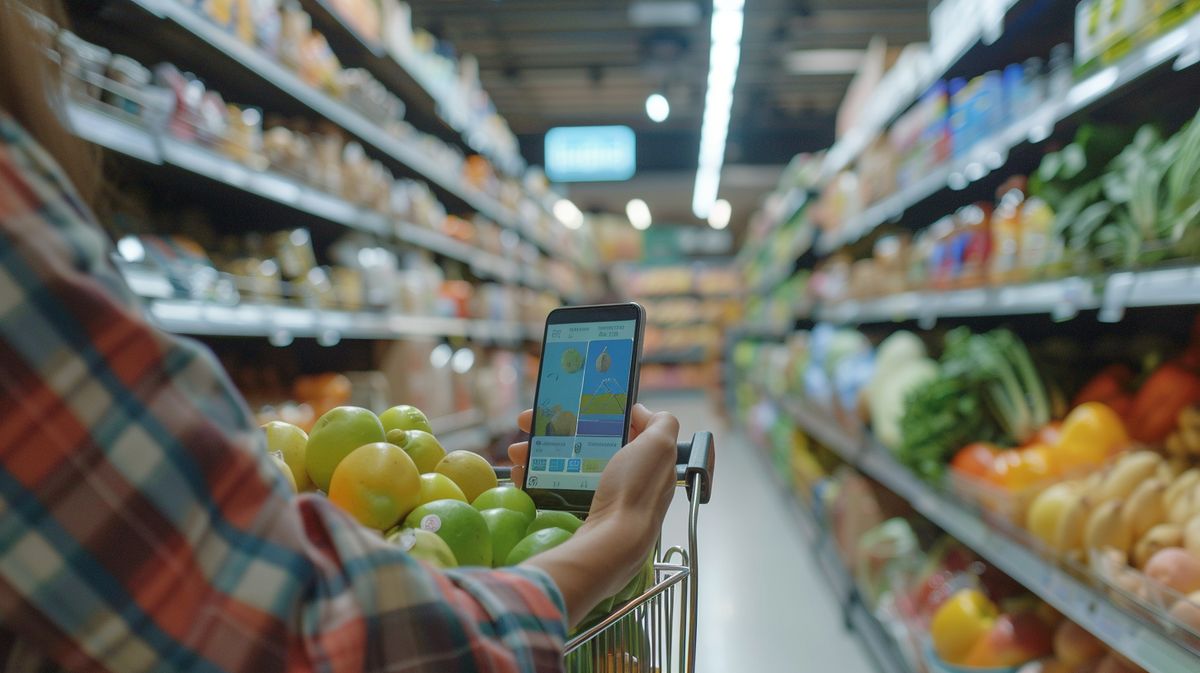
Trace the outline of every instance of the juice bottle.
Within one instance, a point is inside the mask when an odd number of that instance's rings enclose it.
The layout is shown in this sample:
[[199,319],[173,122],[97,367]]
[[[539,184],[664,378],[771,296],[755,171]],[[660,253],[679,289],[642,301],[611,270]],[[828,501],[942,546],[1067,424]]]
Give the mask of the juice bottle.
[[1025,196],[1026,177],[1016,175],[1001,185],[997,192],[998,204],[991,221],[991,234],[992,244],[988,278],[991,284],[1002,284],[1018,280],[1018,271],[1020,253],[1022,213]]

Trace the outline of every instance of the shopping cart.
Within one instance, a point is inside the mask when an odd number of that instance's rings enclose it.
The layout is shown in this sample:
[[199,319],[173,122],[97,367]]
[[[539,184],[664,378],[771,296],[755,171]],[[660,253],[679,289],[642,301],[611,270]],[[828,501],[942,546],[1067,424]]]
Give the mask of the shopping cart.
[[565,648],[565,667],[568,673],[691,673],[695,670],[698,586],[697,526],[699,506],[710,499],[714,471],[715,451],[713,436],[708,432],[699,432],[688,441],[678,443],[677,475],[679,484],[686,488],[689,502],[687,548],[673,546],[663,551],[661,545],[655,550],[654,581],[643,593],[624,604],[602,620],[571,637]]

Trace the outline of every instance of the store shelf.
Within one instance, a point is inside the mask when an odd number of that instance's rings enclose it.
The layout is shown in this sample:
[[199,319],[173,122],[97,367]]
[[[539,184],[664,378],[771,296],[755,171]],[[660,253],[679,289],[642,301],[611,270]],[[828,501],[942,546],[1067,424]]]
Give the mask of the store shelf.
[[855,324],[915,320],[930,327],[939,318],[1047,314],[1057,319],[1067,319],[1084,310],[1099,310],[1099,319],[1106,322],[1118,321],[1126,308],[1200,304],[1200,266],[1133,272],[1121,272],[1095,278],[1074,277],[1034,283],[938,292],[909,292],[872,300],[850,300],[817,309],[817,320],[838,324]]
[[[828,589],[833,594],[842,610],[846,627],[856,634],[880,673],[914,673],[901,655],[895,642],[881,623],[861,600],[849,570],[838,552],[832,536],[826,528],[820,524],[809,507],[802,503],[795,492],[783,479],[778,477],[774,480],[780,491],[782,497],[794,514],[794,519],[812,554],[817,567],[825,578]],[[765,470],[777,475],[765,451],[760,451]]]
[[1104,68],[1077,82],[1060,98],[1045,101],[1034,113],[1016,121],[1000,133],[975,145],[966,156],[955,159],[929,172],[919,181],[884,198],[863,210],[858,216],[849,219],[833,235],[821,237],[817,246],[818,253],[826,254],[845,244],[856,241],[884,223],[897,219],[908,209],[945,190],[961,189],[1004,165],[1011,150],[1026,142],[1039,143],[1050,137],[1056,125],[1090,108],[1163,66],[1174,61],[1179,69],[1200,60],[1200,14],[1181,25],[1132,51],[1118,63]]
[[246,303],[230,306],[198,301],[158,299],[148,302],[149,313],[162,328],[175,333],[205,336],[236,336],[261,337],[285,344],[294,338],[315,338],[331,345],[342,339],[387,339],[413,337],[465,337],[483,341],[513,343],[524,341],[528,336],[522,324],[513,322],[445,318],[387,313],[358,312]]
[[153,132],[86,105],[71,103],[67,108],[69,121],[77,135],[100,146],[155,165],[171,165],[197,175],[347,228],[382,236],[394,236],[400,241],[467,264],[479,275],[507,282],[517,282],[533,288],[553,291],[568,299],[579,300],[577,295],[561,292],[546,278],[529,267],[521,267],[514,261],[488,252],[435,231],[404,222],[393,224],[385,215],[369,210],[273,171],[253,169],[212,150]]
[[703,348],[694,348],[680,351],[670,351],[648,352],[642,358],[642,364],[675,364],[682,365],[705,364],[712,360]]
[[459,175],[447,170],[420,150],[419,143],[407,142],[390,134],[356,111],[306,83],[297,75],[267,55],[242,42],[177,0],[127,0],[158,17],[172,22],[196,39],[222,54],[251,74],[403,165],[427,179],[446,193],[453,196],[471,208],[507,228],[520,231],[518,217],[493,198],[468,185]]
[[1021,0],[978,0],[976,16],[980,19],[973,25],[959,33],[960,43],[956,49],[948,49],[942,54],[932,56],[933,61],[925,71],[926,75],[914,86],[908,87],[910,95],[896,98],[888,104],[868,104],[864,120],[851,129],[830,148],[821,166],[820,183],[825,184],[837,173],[853,163],[865,151],[872,141],[915,101],[925,91],[980,44],[993,42],[1000,36],[1007,13]]
[[1157,629],[1118,607],[1099,591],[1067,573],[1056,564],[988,525],[965,503],[935,490],[898,463],[886,449],[869,439],[857,439],[833,423],[830,414],[793,401],[783,400],[778,403],[797,424],[852,465],[910,503],[918,512],[1050,604],[1070,619],[1102,639],[1111,647],[1152,673],[1173,673],[1200,670],[1200,656],[1167,637]]

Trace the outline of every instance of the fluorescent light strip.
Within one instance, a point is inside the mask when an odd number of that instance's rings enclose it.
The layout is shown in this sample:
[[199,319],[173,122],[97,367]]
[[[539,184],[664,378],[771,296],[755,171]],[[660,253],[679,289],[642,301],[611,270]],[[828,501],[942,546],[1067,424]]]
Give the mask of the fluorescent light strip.
[[741,41],[744,19],[743,10],[744,0],[714,0],[711,28],[710,62],[701,131],[698,168],[693,195],[693,212],[699,218],[708,218],[718,195],[721,170],[723,163],[738,66],[740,61]]

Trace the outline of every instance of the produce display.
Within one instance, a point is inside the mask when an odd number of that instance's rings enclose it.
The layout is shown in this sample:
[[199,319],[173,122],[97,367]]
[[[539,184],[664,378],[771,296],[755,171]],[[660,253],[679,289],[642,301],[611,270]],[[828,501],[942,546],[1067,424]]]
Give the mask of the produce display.
[[[568,540],[583,522],[567,512],[536,510],[533,500],[520,488],[499,482],[491,462],[471,451],[446,451],[431,432],[430,420],[416,407],[398,404],[376,415],[364,407],[336,406],[320,416],[309,432],[280,420],[263,425],[267,451],[293,491],[322,493],[354,519],[431,566],[444,569],[465,566],[501,567],[517,565]],[[651,558],[625,588],[591,613],[577,629],[585,629],[628,601],[639,596],[656,581]]]
[[837,458],[769,413],[747,424],[759,444],[771,450],[779,475],[821,529],[827,529],[835,542],[839,564],[852,582],[855,595],[848,602],[862,602],[893,641],[908,670],[920,673],[976,671],[1020,673],[1090,673],[1094,671],[1137,673],[1142,670],[1112,651],[1099,639],[1067,619],[958,542],[942,534],[888,492],[838,463]]
[[[1195,611],[1200,603],[1200,501],[1200,341],[1181,346],[1146,340],[1127,350],[1127,357],[1104,364],[1052,341],[1027,344],[1006,328],[974,333],[962,326],[943,332],[939,357],[930,357],[929,341],[907,331],[892,331],[875,346],[861,331],[820,326],[793,334],[782,345],[745,340],[735,346],[736,398],[760,439],[807,449],[809,440],[798,441],[789,415],[763,410],[764,399],[794,399],[833,419],[850,435],[868,433],[902,465],[931,485],[975,506],[984,520],[1050,558],[1059,560],[1136,609],[1180,641],[1200,647]],[[798,455],[774,460],[806,483],[801,492],[820,491],[819,480],[830,471],[827,459]],[[941,653],[950,664],[968,662],[965,652],[958,657]],[[1078,370],[1081,362],[1090,362],[1094,374]],[[861,498],[852,498],[854,510],[862,509]]]

